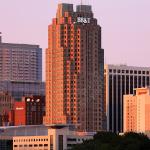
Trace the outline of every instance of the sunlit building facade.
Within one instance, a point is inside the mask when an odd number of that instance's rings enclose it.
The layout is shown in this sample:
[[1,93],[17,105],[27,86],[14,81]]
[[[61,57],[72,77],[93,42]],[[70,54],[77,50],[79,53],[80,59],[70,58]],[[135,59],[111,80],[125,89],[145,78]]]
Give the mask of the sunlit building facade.
[[130,132],[149,133],[150,131],[150,88],[140,88],[136,89],[136,95],[124,95],[124,128],[124,132]]
[[87,140],[91,140],[96,133],[97,132],[78,132],[73,129],[73,127],[64,125],[49,125],[51,126],[38,125],[30,126],[32,125],[28,126],[24,126],[6,127],[0,127],[0,149],[3,150],[7,149],[10,150],[36,150],[71,150],[73,146],[77,145],[75,144],[80,144]]
[[73,9],[73,4],[59,4],[58,7],[56,18],[54,18],[51,25],[49,25],[48,44],[48,48],[46,51],[46,115],[44,119],[45,124],[73,124],[77,125],[78,129],[84,131],[98,131],[103,129],[104,113],[103,89],[104,63],[104,51],[101,47],[101,27],[97,23],[97,19],[94,18],[91,6],[87,5],[78,5],[75,12]]
[[134,89],[137,88],[145,87],[150,85],[150,68],[148,67],[139,67],[123,65],[105,65],[104,80],[104,94],[105,104],[107,120],[107,129],[108,131],[117,132],[115,133],[123,132],[123,95],[134,94]]
[[12,121],[14,126],[23,125],[39,125],[43,124],[43,117],[45,114],[45,97],[43,96],[24,96],[26,97],[22,97],[22,101],[20,102],[15,102],[14,105],[14,111],[13,109],[12,113],[13,118],[11,121],[11,123]]

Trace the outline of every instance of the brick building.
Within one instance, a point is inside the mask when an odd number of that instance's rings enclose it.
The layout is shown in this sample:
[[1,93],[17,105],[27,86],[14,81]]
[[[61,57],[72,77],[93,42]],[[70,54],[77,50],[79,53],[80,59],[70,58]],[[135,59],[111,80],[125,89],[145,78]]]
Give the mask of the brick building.
[[11,122],[13,122],[15,126],[22,125],[38,125],[43,124],[43,117],[45,114],[45,97],[43,96],[29,96],[27,97],[23,97],[21,102],[15,102],[14,107],[14,111],[11,112],[12,118],[11,116],[12,120]]

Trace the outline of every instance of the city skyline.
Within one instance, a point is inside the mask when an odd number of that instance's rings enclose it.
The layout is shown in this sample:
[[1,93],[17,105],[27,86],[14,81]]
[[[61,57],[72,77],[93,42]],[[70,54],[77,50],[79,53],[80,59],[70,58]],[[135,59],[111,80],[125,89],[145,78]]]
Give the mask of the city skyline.
[[87,150],[114,149],[123,150],[133,149],[137,150],[150,149],[150,72],[149,51],[150,25],[149,16],[150,0],[113,0],[100,1],[92,0],[51,0],[43,1],[39,0],[25,1],[15,0],[11,1],[5,0],[1,0],[0,7],[1,12],[0,15],[1,20],[0,29],[0,133],[0,149],[19,150],[29,149],[54,150],[84,149]]
[[[112,2],[109,0],[96,2],[96,0],[91,1],[89,0],[85,2],[84,0],[82,4],[88,4],[92,5],[95,13],[95,17],[99,19],[99,23],[102,27],[102,34],[103,36],[102,41],[103,45],[102,46],[105,50],[105,63],[118,64],[122,64],[126,63],[133,66],[150,66],[149,62],[144,60],[148,59],[148,52],[150,47],[148,41],[149,37],[150,29],[149,30],[150,23],[147,18],[149,17],[149,10],[150,2],[147,0],[143,1],[139,0],[135,0],[131,1],[127,0],[122,1],[116,0]],[[5,42],[7,41],[13,43],[29,43],[33,44],[37,43],[41,46],[43,50],[43,54],[45,54],[45,48],[47,48],[47,31],[48,25],[55,14],[56,7],[58,3],[62,2],[66,2],[76,4],[80,4],[80,1],[70,0],[62,0],[41,2],[39,1],[33,1],[29,3],[29,1],[20,2],[19,0],[15,0],[12,2],[8,2],[8,0],[2,0],[0,7],[2,12],[7,12],[4,17],[3,13],[0,14],[1,20],[0,30],[3,34],[3,41]],[[129,57],[134,55],[137,57]],[[45,62],[43,59],[43,65]]]

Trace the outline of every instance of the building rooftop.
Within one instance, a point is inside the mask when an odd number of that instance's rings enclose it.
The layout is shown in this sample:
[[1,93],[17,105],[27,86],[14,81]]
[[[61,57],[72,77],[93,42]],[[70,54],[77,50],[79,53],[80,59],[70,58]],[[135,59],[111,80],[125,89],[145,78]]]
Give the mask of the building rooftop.
[[13,48],[11,47],[16,48],[39,48],[39,45],[29,44],[24,44],[10,43],[4,43],[3,44],[2,39],[1,33],[2,34],[0,31],[0,49],[2,46],[2,48],[6,47],[10,47]]
[[[73,4],[63,3],[59,3],[61,4],[58,4],[57,14],[57,18],[64,16],[65,12],[72,12],[70,13],[74,12]],[[87,13],[92,13],[92,6],[90,5],[77,5],[76,8],[76,12],[77,12],[80,13],[78,12]]]
[[68,134],[68,136],[70,131],[71,135],[78,136],[92,136],[97,133],[95,132],[77,132],[71,128],[69,127],[72,125],[66,124],[52,124],[50,125],[28,125],[14,126],[0,127],[0,139],[7,138],[9,137],[10,139],[14,137],[12,136],[47,136],[48,134],[48,129],[57,129],[55,130],[63,129],[67,129],[69,131]]
[[150,69],[150,67],[146,67],[136,66],[131,66],[124,64],[105,64],[105,68],[116,69],[125,69],[130,70],[128,69],[137,70],[145,70],[149,71]]

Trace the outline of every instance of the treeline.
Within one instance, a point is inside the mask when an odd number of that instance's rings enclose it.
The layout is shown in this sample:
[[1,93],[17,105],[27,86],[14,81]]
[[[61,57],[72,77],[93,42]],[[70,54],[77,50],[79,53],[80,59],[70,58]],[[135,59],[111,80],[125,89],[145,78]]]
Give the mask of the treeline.
[[123,135],[118,135],[114,133],[108,132],[99,132],[94,136],[93,140],[84,141],[83,143],[75,146],[72,150],[150,150],[150,142],[149,138],[145,135],[144,134],[130,133],[126,133]]

